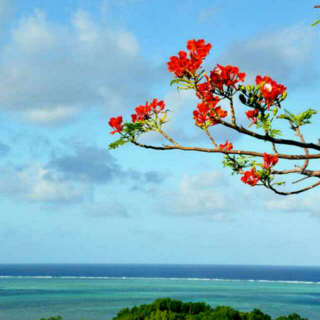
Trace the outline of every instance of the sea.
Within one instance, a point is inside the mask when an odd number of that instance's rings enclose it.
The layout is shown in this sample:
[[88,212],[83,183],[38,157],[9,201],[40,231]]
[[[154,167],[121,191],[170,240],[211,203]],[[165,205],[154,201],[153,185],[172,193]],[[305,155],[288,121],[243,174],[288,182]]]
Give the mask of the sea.
[[220,305],[226,305],[242,311],[250,311],[257,308],[275,318],[281,315],[287,315],[295,312],[310,320],[320,320],[320,267],[274,266],[212,265],[124,264],[0,264],[0,320],[38,320],[60,315],[65,320],[111,320],[122,308],[151,303],[157,298],[168,297],[181,300],[185,302],[205,302],[213,307]]

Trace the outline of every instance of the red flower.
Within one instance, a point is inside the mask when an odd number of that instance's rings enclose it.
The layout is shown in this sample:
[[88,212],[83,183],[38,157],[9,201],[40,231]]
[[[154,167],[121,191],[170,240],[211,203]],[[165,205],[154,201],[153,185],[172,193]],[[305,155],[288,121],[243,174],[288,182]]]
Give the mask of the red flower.
[[164,101],[158,101],[157,99],[153,99],[153,100],[149,105],[148,101],[144,106],[142,105],[139,106],[135,109],[136,113],[131,115],[132,121],[134,123],[137,121],[144,121],[150,119],[151,115],[151,112],[153,112],[156,114],[157,114],[164,110],[165,106],[165,105]]
[[193,117],[196,122],[196,125],[201,127],[203,125],[209,120],[209,118],[208,114],[210,110],[206,103],[202,103],[204,102],[197,104],[197,109],[199,110],[194,110],[193,113]]
[[273,80],[270,77],[266,76],[263,79],[259,74],[256,78],[256,83],[259,87],[261,93],[264,98],[265,103],[268,105],[268,110],[270,110],[270,107],[277,98],[284,93],[287,88],[284,86],[280,84],[278,84]]
[[109,124],[109,125],[116,130],[113,131],[109,133],[113,134],[117,132],[120,133],[123,129],[122,123],[123,119],[122,116],[118,116],[120,117],[112,118],[110,119]]
[[220,144],[219,147],[221,149],[227,150],[231,151],[229,150],[233,149],[233,145],[231,141],[230,144],[227,139],[225,143],[226,144]]
[[235,89],[236,89],[235,84],[241,81],[243,82],[246,75],[245,73],[239,73],[239,68],[237,67],[232,66],[228,65],[224,67],[218,64],[217,65],[214,69],[210,74],[210,78],[214,86],[220,89],[220,91],[223,91],[223,85],[227,86],[227,87],[231,86]]
[[278,163],[278,156],[276,155],[273,156],[269,154],[265,153],[264,154],[264,161],[263,168],[268,169],[274,166]]
[[226,117],[228,113],[220,107],[216,107],[216,106],[220,100],[218,97],[214,97],[214,100],[208,103],[206,103],[202,102],[197,105],[198,110],[194,110],[193,113],[193,117],[196,121],[196,125],[202,127],[205,123],[207,126],[211,126],[219,123],[213,120],[218,116],[221,118],[225,118]]
[[[179,57],[174,56],[170,57],[170,61],[167,64],[169,72],[171,72],[175,74],[176,76],[180,78],[184,76],[186,72],[186,70],[190,68],[193,69],[189,64],[189,61],[187,57],[187,53],[184,51],[179,51],[178,56]],[[191,72],[195,70],[189,70]]]
[[189,40],[187,43],[187,49],[189,50],[191,58],[192,57],[194,57],[198,59],[205,59],[206,57],[209,53],[212,47],[211,43],[205,44],[205,40],[201,39],[197,41],[195,40]]
[[134,123],[137,121],[144,121],[150,119],[151,113],[151,105],[147,104],[149,103],[147,101],[146,104],[144,106],[142,105],[139,106],[135,109],[136,113],[131,115],[132,121]]
[[255,172],[255,168],[252,168],[251,171],[245,171],[243,177],[240,179],[246,184],[248,184],[253,187],[254,186],[255,186],[260,179],[260,176]]
[[203,61],[208,54],[211,48],[211,44],[205,44],[205,40],[201,39],[197,41],[195,40],[189,40],[187,43],[187,48],[189,51],[189,58],[187,57],[187,53],[184,51],[179,51],[178,56],[174,56],[170,57],[170,61],[167,63],[168,69],[170,72],[174,73],[177,77],[181,78],[185,75],[189,76],[188,72],[194,74],[197,69],[199,69]]
[[155,114],[157,114],[164,110],[165,106],[165,104],[163,100],[159,101],[157,99],[153,99],[153,100],[150,105],[151,108]]
[[205,77],[207,81],[203,83],[197,85],[198,90],[196,92],[197,97],[200,99],[205,100],[208,102],[215,100],[212,92],[214,89],[210,81],[209,77],[205,75]]
[[251,122],[249,126],[249,127],[257,122],[257,118],[259,111],[258,109],[252,109],[254,110],[250,110],[244,113],[246,114],[248,118]]

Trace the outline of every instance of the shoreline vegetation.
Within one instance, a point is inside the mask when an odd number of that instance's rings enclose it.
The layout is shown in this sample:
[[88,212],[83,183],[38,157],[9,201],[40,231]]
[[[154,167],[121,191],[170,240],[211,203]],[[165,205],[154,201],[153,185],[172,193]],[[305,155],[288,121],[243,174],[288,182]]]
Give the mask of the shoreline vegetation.
[[[204,302],[181,302],[183,301],[167,298],[156,299],[152,304],[145,304],[128,308],[121,309],[118,313],[112,320],[308,320],[295,313],[285,316],[280,316],[273,319],[270,315],[263,313],[260,309],[255,309],[250,312],[245,312],[239,311],[227,306],[218,306],[214,308]],[[58,317],[42,318],[39,320],[63,320],[62,316],[56,316]]]

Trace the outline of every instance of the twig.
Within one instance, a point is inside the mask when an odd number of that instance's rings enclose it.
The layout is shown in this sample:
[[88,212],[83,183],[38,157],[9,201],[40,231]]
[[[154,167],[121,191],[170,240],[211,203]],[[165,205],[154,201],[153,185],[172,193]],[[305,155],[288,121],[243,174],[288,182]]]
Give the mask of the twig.
[[218,145],[217,144],[209,132],[207,128],[204,129],[204,130],[206,134],[212,143],[217,149],[218,147]]
[[[304,139],[299,128],[300,127],[296,127],[296,132],[299,137],[301,142],[304,143],[305,143]],[[309,160],[307,159],[305,159],[304,165],[299,169],[303,172],[307,167],[309,163]],[[305,154],[307,157],[309,154],[308,148],[304,148]]]
[[273,187],[270,183],[269,181],[268,185],[268,188],[275,192],[276,194],[283,195],[289,195],[298,194],[314,188],[320,185],[320,181],[310,186],[296,191],[286,192],[281,192],[277,190],[274,188]]
[[160,129],[159,128],[159,133],[163,136],[173,144],[177,146],[179,146],[179,145],[174,139],[170,137],[164,132]]

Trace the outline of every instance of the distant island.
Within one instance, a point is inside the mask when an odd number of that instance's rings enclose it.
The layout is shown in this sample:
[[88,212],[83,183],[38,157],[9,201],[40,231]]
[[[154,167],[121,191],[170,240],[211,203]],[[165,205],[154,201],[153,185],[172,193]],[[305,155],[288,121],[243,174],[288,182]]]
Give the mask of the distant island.
[[[168,298],[156,299],[152,304],[144,304],[140,306],[135,306],[131,309],[127,308],[120,310],[119,313],[112,320],[272,320],[271,316],[264,314],[260,309],[255,309],[250,312],[242,312],[227,306],[218,306],[213,308],[204,302],[191,303],[193,302],[185,303],[179,300],[178,300]],[[303,318],[294,312],[292,315],[278,317],[273,320],[308,320],[307,318]],[[39,320],[63,320],[60,316],[56,317],[52,317],[47,319],[42,318]]]

